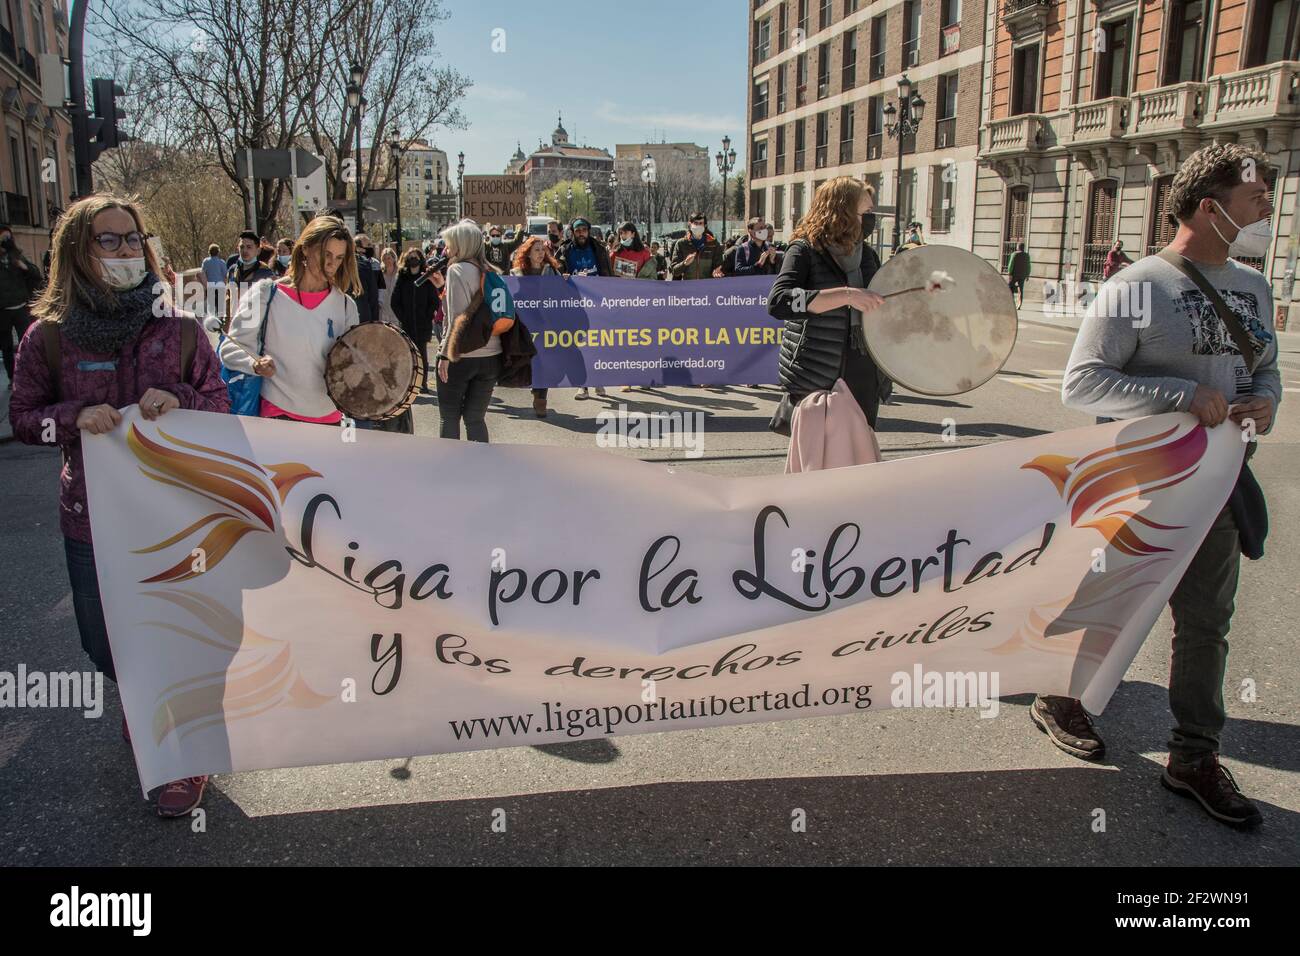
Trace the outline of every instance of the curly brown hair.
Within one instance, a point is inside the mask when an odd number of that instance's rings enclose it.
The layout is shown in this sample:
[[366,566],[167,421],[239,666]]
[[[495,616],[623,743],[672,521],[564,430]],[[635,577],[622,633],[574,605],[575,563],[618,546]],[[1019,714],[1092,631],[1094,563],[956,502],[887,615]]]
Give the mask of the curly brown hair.
[[549,250],[545,248],[545,241],[543,237],[537,236],[529,236],[519,247],[511,259],[511,268],[526,273],[529,266],[529,255],[532,248],[538,244],[542,244],[544,248],[544,255],[543,260],[544,264],[548,264],[558,273],[562,271],[559,262]]
[[874,187],[851,176],[840,176],[826,181],[816,192],[808,212],[799,223],[792,236],[792,241],[802,239],[814,246],[845,246],[862,239],[862,224],[858,209],[863,192],[874,197]]
[[1268,163],[1267,157],[1260,151],[1237,143],[1212,143],[1194,152],[1181,164],[1171,184],[1168,205],[1169,212],[1180,222],[1189,221],[1194,215],[1201,201],[1207,198],[1222,200],[1228,191],[1251,177],[1263,176]]

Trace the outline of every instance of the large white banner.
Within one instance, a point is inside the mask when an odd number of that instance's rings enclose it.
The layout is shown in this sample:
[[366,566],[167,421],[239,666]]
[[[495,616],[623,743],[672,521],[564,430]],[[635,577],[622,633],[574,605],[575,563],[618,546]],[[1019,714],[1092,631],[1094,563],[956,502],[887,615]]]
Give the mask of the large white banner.
[[593,450],[465,443],[181,411],[150,424],[132,408],[112,435],[83,438],[97,565],[112,647],[143,787],[201,773],[362,760],[854,712],[892,706],[961,704],[951,697],[1038,692],[1079,696],[1094,713],[1103,709],[1235,481],[1245,447],[1235,425],[1207,431],[1186,415],[1166,415],[859,467],[784,476],[724,479]]

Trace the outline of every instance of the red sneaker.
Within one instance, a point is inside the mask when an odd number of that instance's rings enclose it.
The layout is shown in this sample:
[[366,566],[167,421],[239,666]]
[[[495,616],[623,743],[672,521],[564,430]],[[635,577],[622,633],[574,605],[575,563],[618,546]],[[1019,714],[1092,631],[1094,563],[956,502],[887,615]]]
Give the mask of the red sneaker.
[[184,816],[198,806],[201,801],[208,779],[207,774],[173,781],[163,787],[156,801],[156,811],[160,817],[169,818]]

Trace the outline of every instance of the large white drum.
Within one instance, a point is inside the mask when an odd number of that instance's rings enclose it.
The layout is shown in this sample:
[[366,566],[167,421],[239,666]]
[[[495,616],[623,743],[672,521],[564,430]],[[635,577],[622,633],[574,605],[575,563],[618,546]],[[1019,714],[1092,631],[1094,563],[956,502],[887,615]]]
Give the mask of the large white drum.
[[[909,390],[927,395],[953,395],[971,391],[994,377],[1011,355],[1017,337],[1018,319],[1012,294],[1005,280],[987,261],[971,252],[953,246],[929,245],[895,254],[872,278],[868,289],[888,298],[882,307],[863,316],[868,348],[877,365],[889,378]],[[938,278],[938,289],[930,288]]]

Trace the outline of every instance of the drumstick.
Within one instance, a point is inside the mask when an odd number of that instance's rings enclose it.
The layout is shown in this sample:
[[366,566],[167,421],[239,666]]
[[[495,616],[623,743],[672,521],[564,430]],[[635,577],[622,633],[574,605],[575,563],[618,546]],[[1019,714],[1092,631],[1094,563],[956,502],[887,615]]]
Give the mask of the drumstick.
[[882,298],[888,298],[910,292],[931,291],[937,291],[943,288],[945,283],[954,284],[955,280],[949,273],[937,270],[932,272],[926,286],[916,287],[900,290],[883,295]]

